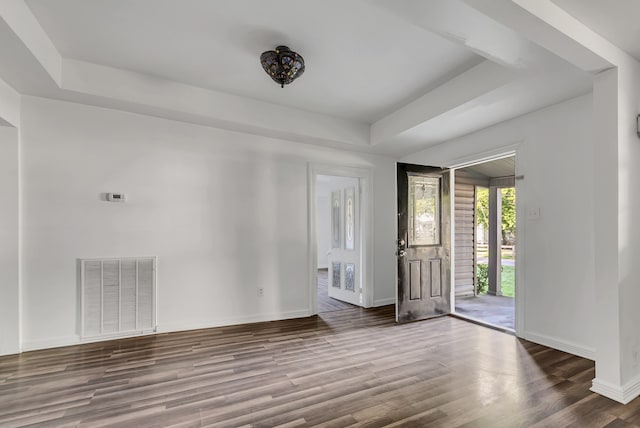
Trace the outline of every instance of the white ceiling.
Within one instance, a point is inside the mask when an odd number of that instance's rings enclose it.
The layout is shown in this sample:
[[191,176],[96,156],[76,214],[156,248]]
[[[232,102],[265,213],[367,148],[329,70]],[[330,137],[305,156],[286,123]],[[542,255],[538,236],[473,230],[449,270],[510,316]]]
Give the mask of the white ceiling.
[[611,42],[639,60],[640,60],[640,0],[552,0],[559,6],[564,9],[571,15]]
[[[478,63],[483,59],[464,47],[412,25],[366,1],[354,0],[293,1],[287,0],[112,0],[104,1],[68,0],[27,0],[28,5],[62,56],[152,75],[179,82],[306,110],[371,123]],[[268,78],[259,64],[259,54],[283,43],[304,56],[307,65],[305,73],[299,80],[282,89]]]
[[[0,79],[21,93],[111,108],[290,141],[390,155],[398,158],[492,125],[591,91],[593,74],[611,64],[577,44],[567,44],[565,36],[549,26],[538,26],[537,18],[510,0],[55,0],[14,0],[0,3],[0,63]],[[302,54],[308,66],[302,78],[282,89],[265,74],[258,61],[261,53],[283,43]],[[560,51],[548,44],[559,39]]]

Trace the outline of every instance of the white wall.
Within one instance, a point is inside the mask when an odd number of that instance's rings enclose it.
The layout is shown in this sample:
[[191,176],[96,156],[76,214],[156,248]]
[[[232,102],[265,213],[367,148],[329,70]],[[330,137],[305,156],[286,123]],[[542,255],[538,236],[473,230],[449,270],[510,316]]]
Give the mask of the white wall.
[[[158,325],[160,332],[268,319],[305,316],[309,313],[307,235],[307,170],[309,161],[374,168],[375,272],[374,301],[393,299],[395,286],[393,249],[395,212],[394,186],[395,162],[387,158],[293,143],[94,107],[29,97],[23,99],[21,139],[22,150],[23,244],[23,336],[25,349],[72,343],[78,340],[76,258],[158,255]],[[129,200],[124,204],[107,203],[100,198],[103,192],[125,192]],[[257,286],[265,289],[265,297],[257,298]]]
[[1,197],[0,202],[0,355],[19,353],[19,194],[18,141],[17,128],[0,126],[0,193]]
[[[590,125],[592,116],[592,95],[587,95],[508,121],[407,157],[403,161],[431,165],[448,166],[503,151],[505,147],[516,145],[516,173],[525,177],[517,181],[518,207],[518,274],[516,288],[519,300],[524,298],[522,328],[520,334],[526,338],[574,353],[592,358],[596,352],[593,333],[594,295],[594,198],[593,185],[595,181],[592,132]],[[540,208],[541,219],[533,221],[526,221],[527,208]]]

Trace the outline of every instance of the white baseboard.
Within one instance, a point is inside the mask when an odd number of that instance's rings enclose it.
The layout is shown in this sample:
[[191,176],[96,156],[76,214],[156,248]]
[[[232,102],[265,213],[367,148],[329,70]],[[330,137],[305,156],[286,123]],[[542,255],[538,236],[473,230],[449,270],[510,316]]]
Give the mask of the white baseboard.
[[307,317],[311,316],[311,311],[307,309],[302,310],[253,315],[206,321],[186,322],[181,323],[161,324],[158,325],[157,331],[162,333],[182,331],[212,328],[226,326],[252,323],[291,319]]
[[601,395],[623,404],[627,404],[640,395],[640,376],[637,376],[622,386],[611,383],[598,379],[593,379],[590,390]]
[[0,343],[0,356],[2,356],[15,355],[20,353],[20,344],[18,340],[14,341],[11,341],[10,345],[8,340],[4,342],[6,343]]
[[273,313],[231,318],[226,319],[196,322],[190,322],[167,324],[159,324],[155,331],[149,331],[134,333],[96,337],[82,339],[78,336],[59,337],[51,339],[23,342],[21,352],[46,349],[90,343],[124,338],[145,336],[160,333],[165,333],[210,328],[233,325],[298,318],[307,317],[311,315],[309,309],[302,310]]
[[29,341],[22,342],[21,351],[22,352],[37,350],[54,348],[67,346],[76,345],[81,343],[79,336],[69,336],[67,337],[60,337],[41,340]]
[[374,307],[384,306],[394,304],[396,303],[396,299],[394,298],[386,298],[388,299],[384,299],[376,300],[374,301],[373,306]]
[[139,331],[107,335],[82,338],[79,336],[61,337],[52,339],[24,342],[21,351],[22,352],[55,348],[69,346],[91,343],[102,342],[111,340],[143,336],[156,334],[156,331],[152,330],[147,330],[145,331]]
[[522,336],[526,340],[546,346],[565,352],[591,360],[595,360],[595,349],[584,346],[553,337],[529,332],[525,332]]

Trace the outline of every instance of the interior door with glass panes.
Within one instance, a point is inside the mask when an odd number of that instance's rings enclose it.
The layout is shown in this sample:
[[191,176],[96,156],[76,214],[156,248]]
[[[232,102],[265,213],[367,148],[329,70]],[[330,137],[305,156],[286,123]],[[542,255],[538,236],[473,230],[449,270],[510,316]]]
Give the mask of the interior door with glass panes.
[[398,268],[397,299],[397,322],[405,322],[429,318],[451,312],[450,301],[451,274],[450,267],[451,240],[450,233],[450,171],[440,168],[398,163],[397,168],[398,220],[397,258]]
[[328,293],[329,297],[360,306],[363,304],[361,283],[360,260],[360,200],[359,179],[346,177],[333,179],[330,194],[331,208],[330,217],[331,221],[330,234],[331,248],[328,255]]

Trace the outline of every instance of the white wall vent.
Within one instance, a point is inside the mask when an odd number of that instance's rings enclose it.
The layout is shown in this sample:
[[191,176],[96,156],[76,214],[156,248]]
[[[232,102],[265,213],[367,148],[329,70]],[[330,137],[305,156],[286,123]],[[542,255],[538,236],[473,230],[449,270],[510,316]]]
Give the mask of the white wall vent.
[[141,258],[97,259],[80,259],[81,305],[81,338],[128,335],[154,331],[156,326],[156,257],[145,257]]

